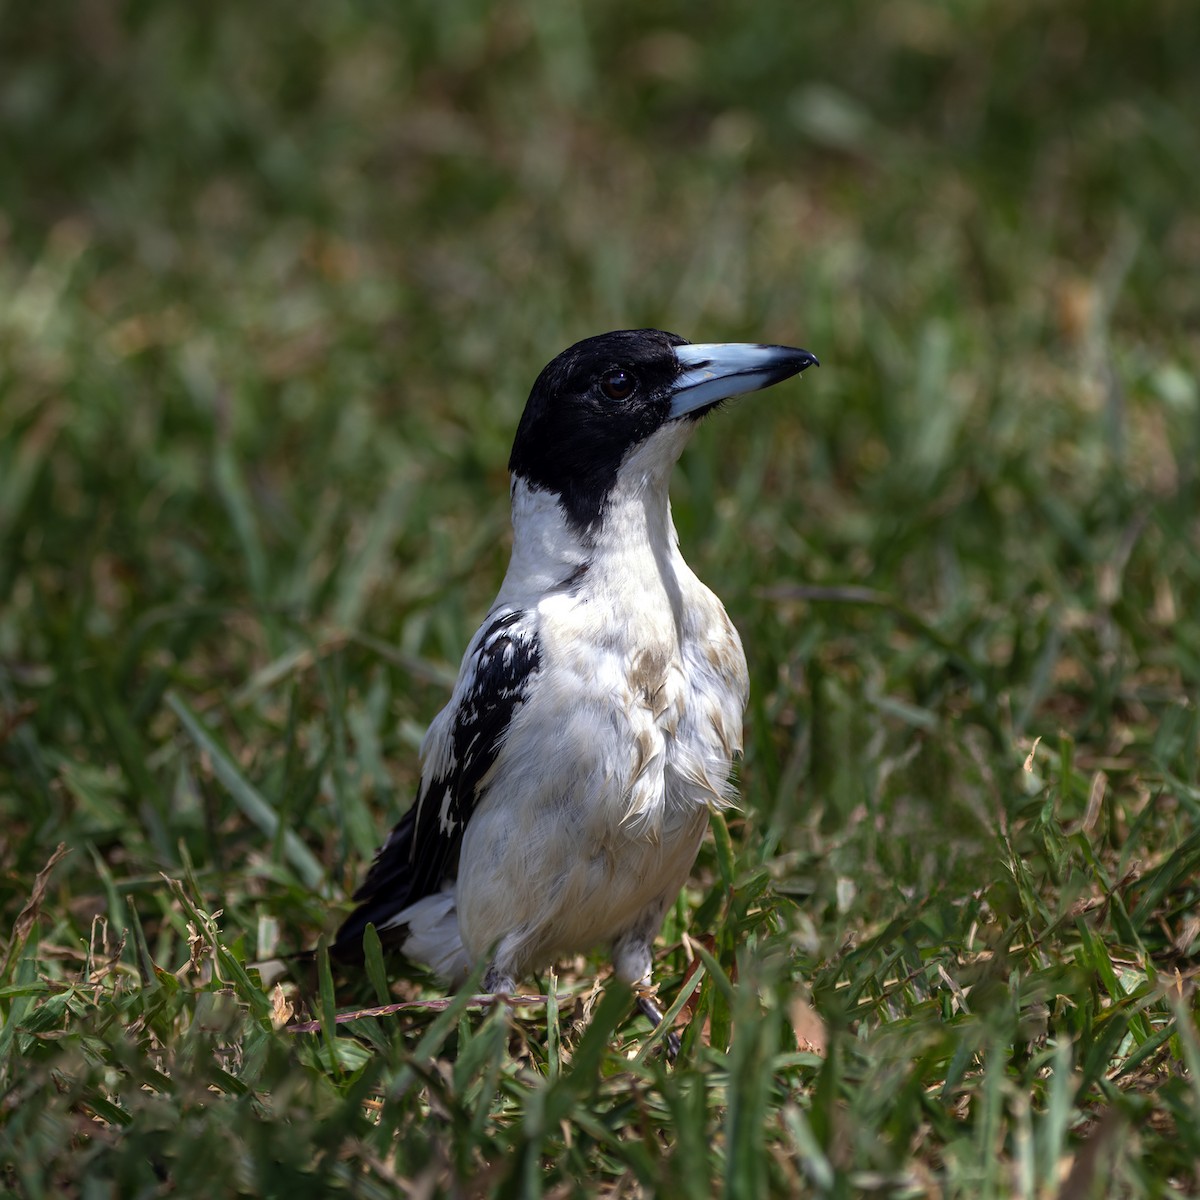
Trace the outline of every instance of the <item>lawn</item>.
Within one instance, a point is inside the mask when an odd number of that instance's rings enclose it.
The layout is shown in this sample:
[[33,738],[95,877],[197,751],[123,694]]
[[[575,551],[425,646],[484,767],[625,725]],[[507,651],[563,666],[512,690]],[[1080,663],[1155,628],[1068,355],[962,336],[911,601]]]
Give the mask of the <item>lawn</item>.
[[[1180,0],[849,0],[841,5],[611,2],[187,5],[49,0],[5,11],[0,33],[0,1192],[18,1197],[766,1196],[1003,1197],[1191,1196],[1200,1191],[1200,382],[1200,7]],[[597,954],[528,982],[532,1000],[513,1011],[452,996],[396,961],[345,974],[287,957],[330,936],[380,839],[412,798],[419,745],[508,561],[507,450],[531,382],[550,356],[589,333],[648,324],[698,340],[761,340],[807,346],[823,363],[802,380],[738,402],[704,425],[676,471],[673,506],[685,553],[740,627],[752,675],[739,810],[715,825],[658,945],[661,997],[680,1011],[683,1052],[672,1066]]]

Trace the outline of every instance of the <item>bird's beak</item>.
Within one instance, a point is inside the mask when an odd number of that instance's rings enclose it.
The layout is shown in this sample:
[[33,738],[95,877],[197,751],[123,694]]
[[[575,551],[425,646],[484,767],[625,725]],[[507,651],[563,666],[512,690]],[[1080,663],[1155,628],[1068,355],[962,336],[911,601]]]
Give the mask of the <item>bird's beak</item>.
[[808,367],[819,364],[815,356],[806,350],[781,346],[744,343],[686,344],[675,347],[675,355],[682,369],[674,384],[668,419],[675,419],[705,410],[721,400],[767,387],[800,373]]

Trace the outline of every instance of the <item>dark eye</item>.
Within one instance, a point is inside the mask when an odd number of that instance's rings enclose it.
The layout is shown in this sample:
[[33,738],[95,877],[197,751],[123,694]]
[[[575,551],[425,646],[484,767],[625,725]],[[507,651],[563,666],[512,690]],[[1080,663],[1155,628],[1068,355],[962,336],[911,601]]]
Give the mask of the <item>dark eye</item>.
[[602,377],[600,384],[602,392],[611,400],[620,401],[626,399],[633,393],[637,386],[637,379],[633,374],[623,369],[618,368],[610,371]]

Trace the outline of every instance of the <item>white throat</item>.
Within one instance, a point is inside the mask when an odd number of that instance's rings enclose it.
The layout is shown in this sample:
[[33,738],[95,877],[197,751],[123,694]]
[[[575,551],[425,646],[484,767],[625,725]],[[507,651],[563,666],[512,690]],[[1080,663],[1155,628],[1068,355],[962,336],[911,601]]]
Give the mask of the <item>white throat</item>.
[[671,517],[669,494],[670,473],[695,428],[691,422],[677,421],[665,425],[631,451],[622,462],[597,524],[584,532],[577,530],[567,519],[556,493],[531,487],[525,479],[515,476],[511,484],[514,540],[511,561],[498,601],[528,604],[535,596],[554,590],[584,568],[612,569],[620,561],[624,570],[664,572],[675,565],[677,538]]

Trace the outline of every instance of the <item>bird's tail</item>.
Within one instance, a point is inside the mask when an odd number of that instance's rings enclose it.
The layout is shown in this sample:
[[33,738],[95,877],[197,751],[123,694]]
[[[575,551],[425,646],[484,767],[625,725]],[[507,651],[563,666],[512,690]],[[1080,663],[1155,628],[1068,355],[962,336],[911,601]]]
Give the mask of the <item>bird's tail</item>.
[[426,967],[448,983],[458,985],[468,977],[472,965],[461,941],[455,895],[452,886],[424,897],[398,911],[381,899],[360,905],[341,926],[330,948],[331,955],[343,962],[358,962],[362,960],[362,937],[368,923],[373,924],[385,949],[395,949],[414,962]]

